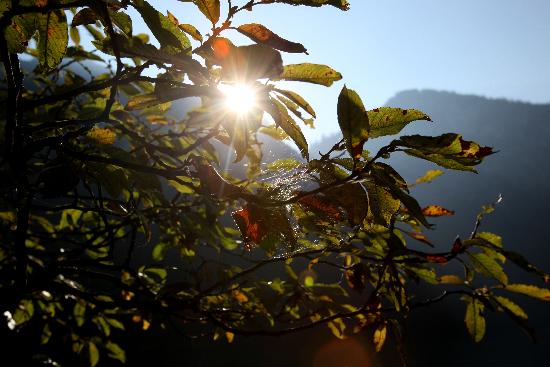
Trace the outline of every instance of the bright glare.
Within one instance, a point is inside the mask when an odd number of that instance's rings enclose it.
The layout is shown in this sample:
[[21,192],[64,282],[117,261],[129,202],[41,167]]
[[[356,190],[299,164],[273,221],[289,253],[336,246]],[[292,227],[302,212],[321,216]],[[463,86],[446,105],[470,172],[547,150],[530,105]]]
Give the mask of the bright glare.
[[218,88],[225,96],[224,103],[224,107],[233,112],[240,115],[244,115],[250,112],[256,105],[256,92],[251,85],[243,84],[219,84]]

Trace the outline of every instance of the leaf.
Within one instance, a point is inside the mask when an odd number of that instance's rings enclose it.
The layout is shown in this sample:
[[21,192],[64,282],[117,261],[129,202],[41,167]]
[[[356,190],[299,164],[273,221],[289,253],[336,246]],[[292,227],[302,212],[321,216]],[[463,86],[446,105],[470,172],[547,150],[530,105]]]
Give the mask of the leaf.
[[183,87],[159,88],[152,93],[137,95],[130,98],[124,108],[129,111],[138,110],[155,106],[161,104],[184,98],[207,96],[218,96],[219,94],[211,88],[205,86],[187,85]]
[[88,349],[90,365],[91,367],[95,367],[99,361],[99,352],[96,345],[92,342],[88,342]]
[[125,363],[126,361],[126,355],[124,350],[117,344],[111,341],[108,341],[105,345],[105,347],[108,351],[108,356],[113,359],[115,359],[121,362],[121,363]]
[[127,14],[121,11],[117,12],[110,12],[109,14],[111,18],[113,23],[128,36],[131,37],[132,35],[132,22],[131,17]]
[[288,219],[282,210],[262,208],[254,204],[250,203],[244,207],[232,213],[232,216],[236,223],[241,233],[243,240],[248,244],[252,244],[261,245],[264,240],[268,240],[270,235],[276,240],[281,239],[293,242],[294,238],[293,232]]
[[71,27],[76,27],[80,25],[95,24],[99,19],[98,15],[90,8],[83,8],[75,14],[72,20]]
[[342,80],[342,75],[338,72],[328,66],[325,65],[306,63],[298,64],[285,65],[283,69],[282,74],[278,79],[273,79],[276,80],[299,81],[323,85],[328,87],[332,85],[334,81]]
[[302,155],[307,160],[309,160],[308,144],[300,128],[289,115],[285,107],[280,102],[275,99],[270,97],[268,102],[263,105],[266,110],[272,117],[276,125],[282,128],[295,143]]
[[540,288],[536,286],[525,284],[507,284],[505,289],[512,292],[519,293],[525,295],[545,301],[550,301],[550,289]]
[[[298,202],[299,204],[308,210],[309,210],[318,214],[338,221],[342,219],[343,216],[340,210],[327,196],[319,194],[314,195],[309,195],[302,198]],[[300,195],[300,192],[296,193]]]
[[358,94],[354,91],[344,86],[339,96],[337,108],[338,118],[338,122],[346,143],[347,150],[353,158],[359,158],[363,150],[363,145],[369,137],[369,119],[362,101]]
[[494,246],[501,248],[502,246],[502,237],[493,233],[489,232],[479,232],[476,234],[476,238],[480,238],[485,240]]
[[370,212],[373,216],[375,223],[388,227],[392,219],[399,209],[402,203],[392,195],[390,191],[382,186],[377,184],[374,182],[366,182],[365,185],[367,189]]
[[478,300],[469,296],[464,297],[468,303],[466,308],[465,321],[467,329],[470,335],[471,335],[475,342],[480,342],[483,338],[485,334],[486,328],[486,324],[485,319],[482,314],[484,310],[484,305]]
[[133,0],[133,5],[140,14],[148,27],[159,42],[161,46],[161,49],[169,54],[177,54],[191,49],[191,45],[189,40],[185,34],[175,25],[171,22],[169,18],[158,11],[145,0]]
[[464,280],[458,276],[454,275],[443,275],[439,277],[439,282],[442,284],[447,284],[462,285],[464,284]]
[[423,212],[424,216],[431,217],[448,216],[451,216],[455,214],[455,212],[438,205],[431,205],[422,209],[422,214]]
[[68,43],[68,28],[65,13],[59,9],[45,14],[37,15],[38,39],[38,43],[37,47],[40,70],[43,72],[48,72],[54,69],[62,60],[66,51]]
[[431,247],[435,247],[434,246],[433,244],[425,234],[418,232],[408,232],[407,234],[411,237],[418,241],[422,242],[426,244]]
[[259,43],[265,44],[278,50],[291,53],[307,53],[306,48],[302,44],[286,40],[282,38],[261,24],[253,23],[240,25],[237,29],[240,33]]
[[227,80],[234,80],[240,82],[245,82],[265,78],[279,78],[283,71],[283,62],[280,52],[268,46],[260,44],[256,44],[236,47],[227,39],[222,37],[218,37],[210,42],[214,56],[214,63],[222,66],[222,79]]
[[402,136],[400,139],[393,142],[394,145],[407,147],[412,149],[404,149],[405,153],[415,157],[431,161],[443,167],[458,170],[476,172],[473,166],[480,164],[484,157],[493,153],[492,148],[488,147],[482,147],[475,143],[468,141],[464,141],[460,135],[448,133],[435,137],[422,136],[418,135],[406,136]]
[[116,139],[116,135],[114,131],[108,128],[100,128],[94,127],[87,133],[87,137],[93,140],[99,144],[106,145],[111,145],[115,143]]
[[330,330],[334,336],[340,339],[344,339],[346,337],[345,336],[344,332],[346,328],[346,324],[344,322],[341,318],[337,318],[327,323],[327,325]]
[[210,20],[212,24],[216,24],[218,22],[220,15],[220,0],[193,0],[193,2],[206,17]]
[[510,312],[514,315],[520,318],[525,320],[528,319],[528,316],[522,308],[509,299],[504,297],[498,296],[493,296],[494,299],[501,307]]
[[484,253],[469,253],[470,258],[471,258],[474,265],[478,271],[486,276],[493,278],[497,280],[501,283],[505,285],[508,283],[508,278],[503,269],[501,265],[496,262],[493,258]]
[[443,171],[439,170],[429,170],[423,175],[425,176],[420,177],[416,180],[415,184],[428,183],[432,181],[443,174]]
[[232,343],[234,339],[235,334],[229,331],[226,331],[225,334],[226,340],[229,342],[227,343]]
[[27,48],[28,43],[37,30],[37,18],[36,14],[29,13],[12,17],[10,24],[4,29],[4,37],[6,41],[9,52],[16,53],[24,52]]
[[380,352],[385,342],[387,334],[387,326],[384,322],[383,324],[381,324],[375,329],[373,337],[373,341],[375,349],[376,352]]
[[191,36],[191,37],[200,42],[203,42],[203,39],[202,35],[199,30],[192,25],[190,24],[179,24],[178,27],[183,31]]
[[301,5],[315,7],[320,7],[324,5],[330,5],[345,11],[349,9],[349,2],[346,0],[274,0],[274,2],[279,3],[283,3],[293,5]]
[[292,91],[284,90],[279,89],[275,88],[274,91],[288,98],[293,102],[306,111],[313,117],[316,117],[316,114],[314,110],[310,104],[302,97],[298,94]]
[[432,121],[430,117],[421,111],[413,109],[406,109],[386,107],[381,107],[368,111],[368,117],[370,125],[370,129],[369,134],[371,138],[375,138],[383,136],[398,134],[403,128],[411,122],[421,120]]

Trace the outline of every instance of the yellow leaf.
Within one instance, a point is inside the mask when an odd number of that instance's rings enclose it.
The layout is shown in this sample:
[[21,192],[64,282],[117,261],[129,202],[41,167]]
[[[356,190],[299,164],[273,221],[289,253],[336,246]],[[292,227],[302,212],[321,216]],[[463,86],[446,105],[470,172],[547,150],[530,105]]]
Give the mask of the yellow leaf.
[[116,135],[111,129],[105,128],[93,128],[88,132],[87,136],[99,144],[107,145],[111,145],[115,143],[116,139]]
[[385,342],[387,334],[387,327],[385,323],[380,325],[379,325],[375,331],[373,337],[373,341],[375,348],[375,352],[380,352]]
[[225,333],[226,338],[229,343],[233,343],[232,342],[234,338],[234,333],[227,331]]
[[536,287],[536,286],[524,284],[509,284],[504,288],[509,291],[526,295],[535,298],[545,301],[550,301],[550,289]]

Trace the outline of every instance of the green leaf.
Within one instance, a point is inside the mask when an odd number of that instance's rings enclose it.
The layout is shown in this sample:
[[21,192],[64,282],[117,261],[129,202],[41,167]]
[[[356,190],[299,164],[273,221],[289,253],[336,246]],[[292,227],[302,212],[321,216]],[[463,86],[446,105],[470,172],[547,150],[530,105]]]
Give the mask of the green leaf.
[[520,318],[525,320],[528,319],[528,316],[522,308],[507,298],[499,296],[493,296],[494,300],[503,308],[514,315]]
[[292,53],[307,53],[306,48],[302,44],[286,40],[287,39],[282,38],[261,24],[253,23],[240,25],[237,29],[240,33],[248,37],[258,43],[264,44],[281,51]]
[[298,94],[292,91],[284,90],[275,88],[274,91],[288,98],[297,105],[309,113],[312,117],[316,117],[316,114],[314,110],[310,104],[302,97]]
[[428,170],[423,176],[418,178],[415,183],[415,184],[428,183],[432,181],[443,174],[444,172],[440,170]]
[[108,356],[111,358],[118,360],[123,363],[127,362],[126,361],[126,355],[124,350],[117,344],[113,342],[109,341],[105,344],[105,347],[108,351]]
[[136,0],[132,3],[136,9],[141,15],[146,24],[159,42],[161,46],[161,49],[169,54],[177,54],[186,51],[190,51],[191,47],[191,43],[185,34],[175,25],[171,22],[169,18],[158,11],[145,0]]
[[293,158],[286,158],[284,159],[279,159],[273,162],[268,164],[267,167],[268,170],[276,171],[283,170],[292,170],[298,168],[304,164]]
[[368,111],[368,118],[370,126],[369,136],[373,138],[390,135],[394,135],[398,133],[408,124],[414,121],[421,120],[432,121],[430,117],[421,111],[413,109],[406,109],[386,107],[382,107]]
[[62,60],[66,51],[68,43],[68,27],[65,14],[62,10],[56,10],[45,14],[37,15],[38,37],[38,43],[37,47],[40,70],[43,72],[48,72],[54,69]]
[[79,302],[76,302],[73,308],[73,315],[76,323],[78,327],[82,326],[85,320],[86,304],[83,302],[77,301]]
[[525,284],[509,284],[504,288],[509,291],[526,295],[535,298],[545,301],[550,301],[550,289],[540,288],[536,286]]
[[26,50],[28,42],[37,30],[37,15],[32,13],[28,14],[20,15],[13,17],[10,25],[5,28],[4,35],[8,47],[8,51],[12,53],[20,53]]
[[475,342],[480,342],[483,338],[485,334],[486,328],[486,323],[485,319],[482,314],[484,310],[484,306],[482,302],[481,302],[475,298],[466,295],[465,300],[468,302],[466,310],[465,319],[466,326],[469,333],[471,335]]
[[359,158],[363,150],[363,145],[369,137],[369,119],[362,101],[358,94],[354,91],[344,86],[339,96],[337,108],[338,118],[338,122],[344,138],[348,151],[353,158]]
[[213,89],[205,86],[185,85],[187,86],[168,88],[157,88],[153,93],[137,95],[130,98],[124,108],[129,111],[138,110],[155,106],[161,104],[184,98],[194,97],[213,96],[211,95],[222,97]]
[[393,217],[397,213],[402,203],[397,199],[385,188],[372,182],[367,182],[365,185],[367,189],[370,212],[373,216],[375,223],[388,227]]
[[269,102],[264,105],[266,110],[273,118],[276,125],[282,128],[295,143],[299,149],[303,157],[307,160],[309,160],[308,145],[306,140],[300,128],[296,123],[289,115],[284,105],[275,99],[270,97]]
[[325,65],[306,63],[294,64],[284,66],[284,68],[281,77],[274,80],[300,81],[305,82],[327,86],[331,86],[334,81],[342,80],[342,75],[338,72],[328,66]]
[[96,345],[93,342],[89,341],[88,344],[89,359],[90,365],[91,367],[95,367],[99,361],[99,352]]
[[468,253],[475,267],[478,271],[486,276],[493,278],[497,280],[501,283],[505,285],[508,283],[508,278],[503,269],[501,265],[496,262],[493,258],[484,253]]
[[210,20],[212,24],[216,24],[218,22],[220,15],[220,0],[193,0],[193,2],[206,17]]
[[110,12],[110,16],[114,24],[128,36],[131,37],[132,35],[132,22],[131,17],[127,14],[121,11],[117,12]]
[[502,237],[493,233],[489,232],[479,232],[476,234],[476,238],[481,238],[493,245],[500,248],[502,247]]
[[199,30],[192,25],[190,24],[179,24],[178,27],[183,31],[191,36],[191,37],[200,42],[203,42],[203,39],[202,35]]

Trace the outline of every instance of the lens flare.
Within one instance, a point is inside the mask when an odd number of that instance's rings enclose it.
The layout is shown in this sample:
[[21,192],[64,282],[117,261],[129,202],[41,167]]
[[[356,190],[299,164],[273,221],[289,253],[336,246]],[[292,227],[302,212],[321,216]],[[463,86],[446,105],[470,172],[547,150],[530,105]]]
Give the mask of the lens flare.
[[224,107],[228,110],[240,115],[245,115],[250,112],[256,105],[256,91],[251,85],[243,84],[219,84],[218,88],[224,95]]

